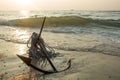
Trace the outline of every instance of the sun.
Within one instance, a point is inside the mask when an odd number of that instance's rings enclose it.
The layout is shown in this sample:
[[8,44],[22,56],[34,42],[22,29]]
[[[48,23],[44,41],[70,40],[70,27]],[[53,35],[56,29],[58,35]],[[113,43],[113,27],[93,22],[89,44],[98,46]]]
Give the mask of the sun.
[[16,3],[20,6],[25,7],[26,6],[30,6],[34,4],[34,0],[16,0]]

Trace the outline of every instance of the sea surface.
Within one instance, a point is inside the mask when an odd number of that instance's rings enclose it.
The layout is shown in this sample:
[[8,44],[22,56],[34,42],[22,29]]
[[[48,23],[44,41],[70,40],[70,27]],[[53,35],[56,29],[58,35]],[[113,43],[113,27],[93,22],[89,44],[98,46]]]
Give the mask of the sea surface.
[[[83,11],[69,10],[67,11],[63,10],[59,10],[57,11],[0,11],[0,23],[2,24],[0,27],[0,39],[4,40],[7,42],[11,42],[21,44],[26,44],[32,33],[35,32],[39,33],[40,28],[32,28],[18,27],[14,26],[11,24],[9,24],[9,20],[19,19],[23,18],[36,17],[45,17],[43,16],[50,17],[62,17],[64,18],[65,16],[74,17],[80,17],[87,20],[88,19],[94,20],[93,24],[92,22],[88,24],[82,25],[77,25],[75,24],[71,26],[63,25],[65,26],[53,27],[44,27],[43,32],[43,37],[48,44],[57,49],[69,50],[80,51],[87,51],[98,52],[116,55],[119,55],[120,48],[119,43],[120,45],[120,11]],[[8,24],[7,26],[3,24]],[[53,37],[50,37],[51,36]]]
[[[27,50],[26,52],[27,49],[25,49],[28,41],[33,32],[35,32],[39,33],[40,27],[36,28],[32,27],[18,27],[8,22],[11,20],[26,18],[35,17],[45,17],[43,16],[50,17],[55,17],[64,18],[65,16],[72,17],[80,17],[87,20],[93,20],[95,21],[87,24],[82,24],[77,25],[75,24],[71,26],[69,24],[67,25],[55,27],[44,27],[42,34],[42,37],[47,44],[56,50],[70,51],[83,52],[88,52],[103,54],[115,56],[120,56],[120,11],[83,11],[69,10],[67,11],[63,10],[59,10],[57,11],[0,11],[0,40],[2,40],[4,42],[0,44],[3,45],[4,45],[5,42],[6,47],[8,50],[5,49],[1,46],[0,54],[5,53],[10,55],[21,54],[26,54]],[[16,45],[12,48],[10,45],[12,44]],[[15,52],[18,46],[18,48],[19,48],[16,54]],[[14,51],[14,54],[10,52]],[[72,19],[71,22],[72,24]]]

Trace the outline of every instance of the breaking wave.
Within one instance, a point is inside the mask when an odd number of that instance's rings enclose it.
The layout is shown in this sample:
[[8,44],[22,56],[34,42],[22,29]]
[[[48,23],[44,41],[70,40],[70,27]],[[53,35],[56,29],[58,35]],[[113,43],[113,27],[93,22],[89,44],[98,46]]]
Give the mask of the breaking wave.
[[9,25],[9,22],[8,21],[4,19],[0,19],[0,25]]
[[[120,20],[114,20],[110,19],[106,20],[95,19],[89,18],[85,18],[77,16],[63,16],[59,17],[47,17],[46,21],[45,26],[50,27],[59,27],[57,26],[61,27],[65,27],[72,26],[70,27],[77,26],[85,26],[92,23],[96,24],[109,26],[116,27],[120,27]],[[32,18],[28,18],[20,19],[10,20],[9,23],[10,23],[14,26],[30,27],[39,27],[41,25],[43,18],[44,17],[34,17],[36,18],[30,17]]]
[[[85,52],[100,53],[112,55],[116,56],[120,56],[120,46],[117,44],[120,44],[120,28],[119,30],[120,24],[120,20],[103,20],[87,18],[80,17],[74,16],[64,16],[62,17],[47,17],[45,25],[46,26],[44,29],[44,39],[48,41],[46,42],[52,47],[59,50],[70,51]],[[33,28],[34,27],[40,27],[43,19],[43,17],[40,17],[36,18],[28,18],[12,20],[8,21],[4,20],[1,20],[1,25],[10,25],[8,26],[0,26],[0,39],[1,39],[7,42],[11,42],[21,44],[26,44],[28,39],[30,38],[31,33],[35,31],[38,32],[39,32],[39,28]],[[16,27],[8,27],[12,25],[13,26],[18,26]],[[20,26],[22,27],[17,27]],[[30,28],[31,26],[32,28]],[[26,27],[28,28],[25,28]]]

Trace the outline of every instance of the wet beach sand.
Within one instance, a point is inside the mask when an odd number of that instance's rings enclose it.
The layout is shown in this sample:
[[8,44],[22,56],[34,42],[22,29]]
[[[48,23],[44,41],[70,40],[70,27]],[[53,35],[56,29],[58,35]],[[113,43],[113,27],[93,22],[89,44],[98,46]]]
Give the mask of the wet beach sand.
[[[41,75],[41,73],[35,71],[33,75],[33,77],[38,79],[39,80],[43,79],[46,80],[119,80],[120,78],[120,69],[119,71],[120,65],[120,57],[118,56],[111,55],[100,53],[102,52],[98,52],[82,51],[66,50],[62,50],[56,49],[56,52],[60,52],[61,54],[61,56],[58,56],[54,61],[55,66],[56,64],[57,69],[61,69],[65,67],[66,63],[67,60],[70,59],[72,60],[72,64],[70,69],[64,72],[47,75]],[[3,40],[0,40],[1,44],[0,45],[1,49],[0,53],[5,55],[5,57],[1,57],[0,62],[1,66],[2,65],[0,69],[1,70],[1,74],[5,74],[3,77],[5,78],[2,80],[29,80],[29,76],[28,71],[29,73],[29,67],[28,67],[15,55],[18,54],[26,53],[27,49],[26,44],[18,44],[11,42],[7,42]],[[62,39],[63,41],[65,36],[60,36]],[[49,36],[53,36],[51,35],[49,34]],[[73,42],[71,41],[70,41],[71,43]],[[87,42],[86,44],[88,44]],[[12,56],[11,54],[12,52]],[[50,40],[50,37],[49,38]]]

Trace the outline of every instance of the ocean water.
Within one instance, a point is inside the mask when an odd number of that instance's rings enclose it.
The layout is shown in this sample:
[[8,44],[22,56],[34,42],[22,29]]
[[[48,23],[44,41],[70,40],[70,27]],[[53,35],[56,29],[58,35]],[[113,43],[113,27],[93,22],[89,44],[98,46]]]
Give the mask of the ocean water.
[[53,11],[55,10],[51,11],[47,10],[49,11],[0,11],[0,19],[7,19],[5,20],[16,19],[21,18],[28,17],[36,15],[41,16],[39,17],[45,16],[49,17],[54,16],[58,17],[59,16],[78,16],[87,18],[100,19],[105,19],[116,20],[120,20],[120,11],[88,11],[74,10],[59,10]]
[[[63,19],[59,22],[65,22],[65,17],[67,16],[69,20],[67,20],[71,23],[66,23],[65,25],[61,25],[57,27],[55,27],[50,24],[49,23],[50,27],[44,27],[42,35],[45,41],[52,47],[59,50],[76,51],[81,51],[88,52],[109,54],[119,56],[120,54],[120,31],[120,11],[80,11],[72,10],[66,11],[62,10],[64,11],[20,11],[22,12],[16,11],[1,11],[0,14],[0,25],[1,23],[0,30],[0,39],[5,41],[7,42],[11,42],[15,44],[26,44],[32,33],[35,32],[39,33],[39,31],[40,27],[36,28],[32,27],[33,28],[27,27],[17,27],[12,24],[9,23],[10,20],[33,17],[36,18],[36,16],[39,17],[43,17],[45,16],[50,18],[51,20],[52,18],[53,17],[57,17],[58,19],[62,17]],[[86,22],[91,21],[91,22],[84,24],[81,25],[79,19],[77,19],[79,24],[76,25],[72,20],[72,18],[79,18],[85,20]],[[72,26],[68,25],[73,22]],[[57,21],[55,20],[54,20],[52,21]]]
[[[40,27],[32,27],[16,26],[12,23],[9,21],[14,20],[18,20],[24,18],[33,18],[37,19],[38,18],[43,19],[42,17],[46,16],[46,17],[50,19],[44,24],[48,24],[48,27],[44,26],[42,34],[42,37],[47,44],[55,49],[55,51],[61,51],[66,52],[68,51],[74,54],[75,52],[79,53],[86,52],[96,54],[102,54],[114,56],[120,56],[120,11],[79,11],[72,10],[68,11],[19,11],[0,11],[0,43],[1,41],[0,48],[0,54],[5,54],[10,55],[4,59],[0,61],[1,66],[0,70],[0,74],[1,74],[5,72],[9,73],[5,75],[5,77],[9,77],[28,72],[29,70],[26,66],[22,64],[18,58],[13,56],[13,55],[20,54],[26,54],[28,49],[27,46],[27,42],[32,34],[34,32],[35,32],[39,33]],[[9,56],[12,55],[12,57]],[[61,53],[63,52],[58,52]]]

